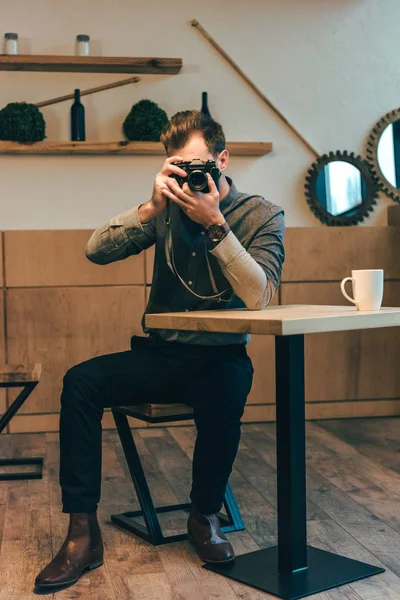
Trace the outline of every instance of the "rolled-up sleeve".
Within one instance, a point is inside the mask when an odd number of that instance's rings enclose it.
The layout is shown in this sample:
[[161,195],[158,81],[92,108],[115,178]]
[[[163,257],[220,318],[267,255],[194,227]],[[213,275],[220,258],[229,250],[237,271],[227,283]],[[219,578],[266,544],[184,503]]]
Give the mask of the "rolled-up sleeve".
[[85,246],[85,255],[92,262],[99,264],[107,264],[111,262],[124,259],[131,255],[138,254],[155,243],[156,232],[155,219],[143,225],[140,221],[138,211],[139,206],[113,217],[107,224],[95,230]]
[[210,252],[216,257],[225,276],[229,282],[236,296],[241,298],[249,310],[260,310],[270,303],[279,285],[285,256],[284,247],[284,219],[283,210],[271,217],[265,214],[261,220],[261,224],[253,236],[247,250],[243,247],[232,231]]

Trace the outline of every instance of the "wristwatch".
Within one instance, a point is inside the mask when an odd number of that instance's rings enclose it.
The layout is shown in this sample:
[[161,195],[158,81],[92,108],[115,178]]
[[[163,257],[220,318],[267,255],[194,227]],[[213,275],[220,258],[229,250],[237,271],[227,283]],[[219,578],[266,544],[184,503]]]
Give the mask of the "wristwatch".
[[212,243],[216,244],[223,240],[226,236],[230,230],[228,223],[226,221],[221,224],[213,224],[206,228],[206,232],[209,238]]

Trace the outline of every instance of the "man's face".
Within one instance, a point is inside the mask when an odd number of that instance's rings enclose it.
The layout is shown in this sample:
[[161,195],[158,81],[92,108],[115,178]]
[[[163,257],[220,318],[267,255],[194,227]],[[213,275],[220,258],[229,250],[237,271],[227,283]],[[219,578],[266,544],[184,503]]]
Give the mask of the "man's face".
[[190,161],[194,159],[199,159],[203,161],[211,160],[215,160],[217,167],[222,171],[226,169],[227,163],[227,151],[225,150],[215,157],[211,154],[202,135],[199,133],[194,133],[189,139],[186,145],[178,149],[169,149],[168,156],[172,156],[176,155],[182,157],[184,161]]

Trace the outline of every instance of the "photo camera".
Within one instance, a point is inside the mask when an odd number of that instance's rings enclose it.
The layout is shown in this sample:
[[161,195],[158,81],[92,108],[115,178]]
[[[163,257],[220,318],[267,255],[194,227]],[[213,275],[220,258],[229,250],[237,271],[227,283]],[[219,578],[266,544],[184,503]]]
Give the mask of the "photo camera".
[[213,179],[218,190],[219,180],[221,176],[220,170],[216,166],[216,164],[214,160],[202,161],[199,159],[194,159],[191,161],[180,161],[173,163],[187,172],[187,177],[182,177],[176,174],[171,174],[168,176],[176,179],[181,188],[185,182],[187,182],[191,190],[197,192],[208,193],[209,189],[207,177],[207,173],[209,173]]

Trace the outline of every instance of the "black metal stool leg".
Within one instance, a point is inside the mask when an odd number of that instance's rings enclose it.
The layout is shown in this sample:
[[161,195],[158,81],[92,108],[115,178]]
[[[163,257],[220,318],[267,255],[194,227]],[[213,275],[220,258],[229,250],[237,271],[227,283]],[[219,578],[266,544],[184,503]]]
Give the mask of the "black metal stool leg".
[[[43,458],[39,457],[35,457],[33,458],[20,458],[0,459],[0,466],[23,466],[36,465],[39,467],[37,471],[4,473],[0,473],[0,481],[24,480],[29,479],[42,479],[43,462]],[[0,434],[6,427],[12,418],[17,412],[36,386],[38,382],[27,382],[19,394],[0,419]],[[20,383],[9,383],[0,385],[0,387],[20,387],[23,385]]]
[[[184,540],[188,538],[187,532],[164,537],[157,514],[162,513],[167,513],[175,511],[188,511],[191,503],[183,503],[174,505],[155,507],[153,503],[151,495],[126,414],[117,408],[112,411],[130,473],[138,498],[141,510],[131,511],[116,515],[111,515],[112,522],[155,545]],[[245,529],[238,507],[229,484],[226,489],[224,501],[225,514],[219,513],[222,531],[227,532],[237,531]],[[146,527],[137,521],[137,517],[144,517]]]
[[231,488],[230,484],[228,482],[226,489],[224,501],[224,505],[227,515],[226,517],[220,513],[219,516],[221,523],[222,527],[221,528],[224,533],[236,531],[241,531],[245,529],[245,527],[238,507]]
[[[13,402],[2,416],[0,419],[0,434],[5,428],[11,419],[16,413],[31,393],[36,386],[37,382],[27,383],[26,384]],[[6,387],[17,387],[15,386],[8,383]],[[18,387],[22,387],[19,382]]]
[[[138,498],[141,507],[147,530],[139,523],[132,524],[129,520],[128,513],[124,515],[112,515],[112,521],[116,522],[129,529],[144,539],[156,545],[162,543],[163,535],[144,472],[129,425],[127,417],[121,413],[113,412],[114,418],[117,428],[130,473]],[[131,515],[141,516],[139,511],[134,511]]]

